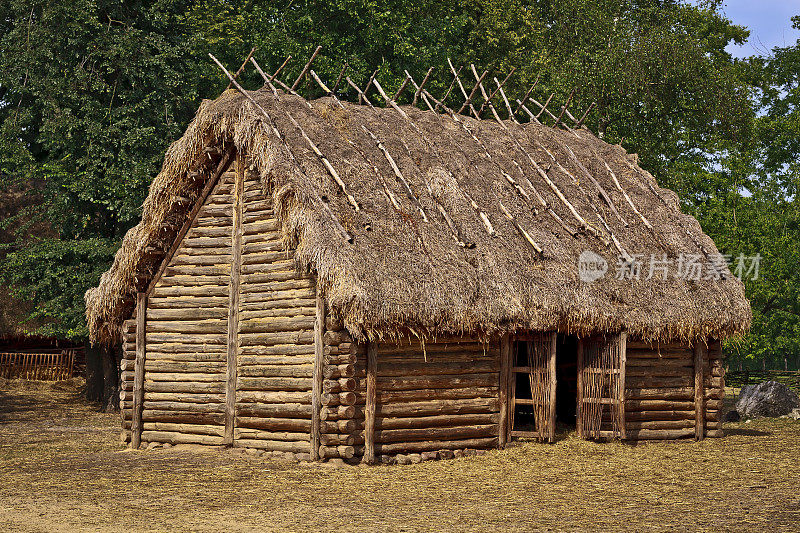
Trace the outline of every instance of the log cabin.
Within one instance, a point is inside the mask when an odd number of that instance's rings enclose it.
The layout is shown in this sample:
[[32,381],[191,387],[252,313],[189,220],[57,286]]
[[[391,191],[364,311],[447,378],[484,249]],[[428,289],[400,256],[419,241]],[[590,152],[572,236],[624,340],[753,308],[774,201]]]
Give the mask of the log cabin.
[[[143,205],[142,221],[127,233],[111,267],[85,296],[92,343],[123,346],[121,397],[123,439],[135,448],[144,443],[191,443],[290,452],[306,459],[384,462],[399,454],[497,448],[524,437],[552,442],[562,429],[592,441],[721,437],[720,416],[724,387],[721,340],[747,332],[752,315],[742,287],[696,219],[681,212],[677,194],[662,187],[620,147],[603,142],[584,127],[554,127],[511,119],[482,120],[450,110],[426,90],[416,90],[427,109],[398,104],[376,84],[387,106],[348,103],[332,95],[310,100],[268,84],[261,90],[232,89],[203,104],[182,138],[173,143]],[[685,276],[664,265],[712,264],[711,275]]]

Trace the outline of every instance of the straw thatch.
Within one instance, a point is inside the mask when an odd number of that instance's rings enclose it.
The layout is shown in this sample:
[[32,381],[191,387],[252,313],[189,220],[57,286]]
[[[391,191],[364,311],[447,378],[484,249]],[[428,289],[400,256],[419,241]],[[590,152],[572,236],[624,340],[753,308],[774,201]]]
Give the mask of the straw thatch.
[[[169,148],[162,171],[153,181],[140,224],[128,232],[110,270],[103,275],[99,286],[86,292],[87,317],[93,341],[117,340],[120,323],[131,314],[137,281],[153,274],[145,260],[147,248],[168,246],[175,233],[175,221],[183,221],[190,207],[174,202],[174,195],[190,188],[189,172],[212,146],[236,146],[262,178],[265,190],[273,197],[287,243],[297,247],[297,268],[314,273],[329,307],[357,337],[471,332],[483,335],[519,330],[557,330],[581,334],[622,329],[646,339],[691,339],[742,334],[748,329],[752,315],[741,284],[725,267],[723,279],[692,281],[676,278],[647,280],[646,266],[639,281],[614,279],[620,253],[677,257],[681,254],[700,254],[704,262],[719,252],[694,218],[680,213],[677,195],[662,188],[621,148],[601,141],[584,129],[576,134],[539,125],[506,123],[508,131],[495,122],[459,117],[464,127],[448,116],[403,106],[408,122],[394,108],[374,109],[324,98],[308,103],[300,97],[281,94],[279,99],[265,90],[250,93],[269,117],[233,89],[213,101],[204,101],[184,136]],[[529,153],[590,227],[573,236],[536,201],[533,186],[568,226],[579,229],[579,221],[530,161]],[[607,259],[610,271],[601,279],[590,284],[579,280],[578,257],[586,249]],[[427,214],[426,222],[370,133],[383,144]],[[355,210],[318,155],[310,149],[309,138],[317,146],[361,208]],[[621,215],[615,215],[577,161],[597,180]],[[634,211],[615,184],[606,163],[651,227]],[[531,198],[528,202],[502,173],[508,173]],[[400,203],[401,212],[393,207],[382,180]],[[478,212],[484,212],[496,233],[492,237]],[[520,230],[524,230],[544,252],[539,255]],[[353,238],[348,244],[334,217]],[[451,230],[440,207],[447,213],[456,231]],[[460,246],[455,235],[475,247]],[[562,166],[553,163],[545,147]],[[518,225],[507,219],[504,208]]]

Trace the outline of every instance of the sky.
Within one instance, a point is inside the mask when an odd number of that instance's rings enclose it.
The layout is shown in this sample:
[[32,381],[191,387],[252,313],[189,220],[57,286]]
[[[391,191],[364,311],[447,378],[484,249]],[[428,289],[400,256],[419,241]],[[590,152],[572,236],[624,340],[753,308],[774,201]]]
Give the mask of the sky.
[[800,37],[800,30],[793,29],[790,18],[794,15],[800,15],[800,0],[726,0],[723,5],[723,11],[734,24],[746,26],[750,31],[750,38],[743,46],[729,45],[728,51],[736,57],[747,57],[753,55],[766,55],[774,46],[786,46],[793,45]]

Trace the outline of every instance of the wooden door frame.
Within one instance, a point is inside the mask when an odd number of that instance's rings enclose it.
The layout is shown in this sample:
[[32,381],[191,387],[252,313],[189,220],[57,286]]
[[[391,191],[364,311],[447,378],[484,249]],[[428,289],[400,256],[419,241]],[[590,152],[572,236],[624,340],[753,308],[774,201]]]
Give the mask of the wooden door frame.
[[515,370],[515,343],[532,341],[543,335],[551,334],[550,354],[548,360],[548,368],[549,374],[552,378],[550,382],[550,401],[547,434],[549,435],[548,439],[551,443],[555,434],[556,402],[556,352],[558,331],[545,331],[536,333],[513,335],[504,335],[501,340],[500,360],[500,380],[499,395],[500,407],[499,446],[502,448],[516,436],[538,436],[538,432],[529,432],[513,431],[513,417],[517,402],[515,397],[516,389],[516,374],[521,372]]

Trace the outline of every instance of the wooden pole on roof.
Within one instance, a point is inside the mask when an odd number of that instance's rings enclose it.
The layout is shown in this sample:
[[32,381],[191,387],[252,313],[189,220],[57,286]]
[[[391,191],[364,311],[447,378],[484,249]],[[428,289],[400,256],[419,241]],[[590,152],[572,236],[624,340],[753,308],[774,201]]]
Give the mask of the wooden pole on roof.
[[561,112],[556,120],[555,124],[552,127],[556,128],[561,121],[566,111],[568,106],[572,100],[577,89],[573,88],[564,106],[562,106]]
[[376,69],[372,74],[369,79],[363,90],[359,90],[359,104],[362,104],[362,98],[364,102],[370,102],[369,101],[366,95],[379,70],[380,69]]
[[498,81],[495,76],[494,80],[498,87],[500,94],[508,113],[508,119],[518,124],[518,122],[514,115],[514,114],[507,97],[501,85]]
[[346,62],[345,62],[341,69],[336,81],[331,91],[332,93],[336,93],[346,70],[349,66],[350,65]]
[[582,126],[590,111],[595,107],[596,103],[597,102],[592,102],[590,105],[576,124],[576,129],[578,129]]
[[[277,139],[281,141],[294,164],[298,169],[302,169],[288,145],[285,139],[275,125],[273,120],[263,107],[245,90],[234,79],[234,85],[240,93],[246,97],[256,109],[260,111],[267,120],[269,125]],[[315,199],[317,202],[329,216],[335,227],[342,237],[349,243],[353,243],[353,237],[344,229],[339,221],[332,212],[326,202],[325,202],[315,194]],[[227,76],[232,79],[231,75],[225,68],[213,55],[209,54],[210,57]],[[265,80],[277,98],[277,91],[269,80]]]
[[[233,76],[234,79],[238,78],[238,77],[243,71],[246,65],[253,55],[256,50],[256,47],[253,47],[250,51],[247,57],[244,61],[240,67]],[[232,81],[229,81],[228,85],[227,85],[225,90],[230,89],[232,85]]]
[[[466,98],[466,100],[456,114],[460,114],[467,106],[469,106],[476,119],[480,119],[480,115],[476,111],[473,105],[472,106],[472,101],[479,88],[483,88],[481,84],[483,80],[488,74],[489,70],[485,70],[481,76],[476,76],[477,81],[469,94]],[[459,85],[463,88],[461,84],[459,79]],[[474,64],[472,67],[474,71]]]
[[[423,87],[424,87],[429,78],[430,75],[434,69],[434,67],[430,67],[426,73],[422,81],[418,87],[417,85],[412,102],[411,106],[416,106]],[[409,80],[411,77],[407,70],[405,72]]]
[[310,58],[303,68],[301,72],[291,87],[292,91],[296,90],[299,86],[309,69],[312,63],[323,47],[318,45]]
[[535,81],[525,94],[521,101],[519,100],[516,100],[521,103],[519,105],[515,111],[514,114],[518,114],[520,110],[522,107],[522,103],[526,102],[528,99],[530,95],[537,85],[539,80],[539,76],[537,73],[537,77]]
[[[455,85],[456,81],[460,82],[459,73],[463,70],[463,66],[460,66],[457,72],[454,72],[454,77],[449,86],[443,97],[441,98],[441,102],[446,102],[447,99],[452,90]],[[434,111],[438,113],[438,103]]]
[[399,97],[405,89],[406,88],[409,81],[409,77],[407,74],[406,76],[400,87],[391,99],[391,100],[395,102],[397,101]]
[[291,55],[288,55],[286,59],[284,61],[275,72],[275,73],[270,76],[268,81],[272,82],[281,72],[288,63],[292,57]]

